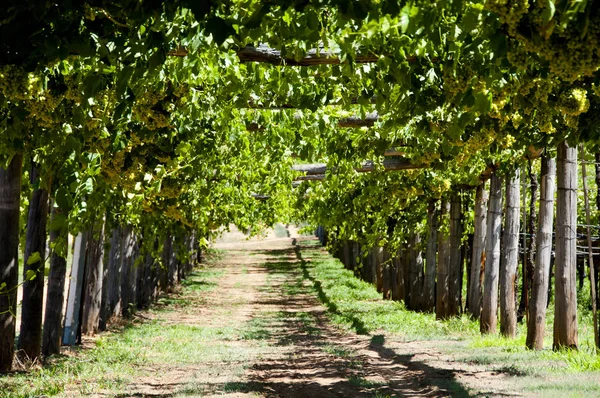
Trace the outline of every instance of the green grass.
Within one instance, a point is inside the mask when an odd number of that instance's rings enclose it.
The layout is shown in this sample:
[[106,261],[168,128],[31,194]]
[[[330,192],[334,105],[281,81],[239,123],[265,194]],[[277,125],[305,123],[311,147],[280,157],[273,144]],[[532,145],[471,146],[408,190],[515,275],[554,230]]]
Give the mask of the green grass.
[[362,388],[367,389],[375,388],[384,386],[386,384],[381,382],[376,382],[370,381],[362,377],[354,375],[353,375],[349,377],[349,381],[351,385]]
[[401,302],[382,300],[380,295],[372,285],[356,278],[352,271],[344,269],[340,262],[319,250],[309,247],[301,249],[304,257],[310,257],[311,262],[301,262],[304,278],[311,281],[313,288],[330,311],[332,320],[337,324],[361,334],[367,334],[376,331],[398,335],[407,340],[438,339],[463,339],[477,336],[479,332],[479,325],[465,316],[445,322],[436,321],[432,315],[408,311]]
[[346,358],[352,357],[356,355],[354,351],[347,349],[347,348],[332,344],[326,344],[321,347],[323,351],[331,355]]
[[[132,322],[99,337],[92,349],[73,348],[71,355],[51,357],[45,367],[35,368],[27,373],[17,373],[0,377],[0,398],[33,397],[64,395],[68,396],[91,394],[100,390],[121,391],[136,378],[148,375],[145,369],[152,365],[175,367],[198,363],[207,364],[217,370],[226,366],[235,367],[234,372],[243,372],[243,362],[258,355],[262,349],[260,341],[241,347],[235,342],[241,339],[260,340],[260,333],[251,336],[246,330],[253,330],[253,325],[246,326],[233,324],[214,327],[182,324],[169,322],[163,316],[176,307],[184,313],[197,313],[197,300],[217,286],[216,281],[224,272],[208,268],[195,270],[183,284],[180,293],[162,297],[150,312],[151,317],[157,319]],[[269,325],[261,325],[265,331]]]
[[[516,339],[510,339],[497,335],[480,335],[478,322],[465,315],[445,321],[437,321],[433,314],[418,313],[406,310],[402,303],[382,299],[374,286],[358,279],[337,260],[332,258],[319,247],[316,241],[310,241],[297,250],[302,259],[301,268],[305,281],[310,281],[312,287],[323,303],[328,307],[331,320],[342,327],[360,334],[372,334],[372,344],[384,345],[387,336],[406,341],[419,340],[440,340],[444,343],[434,343],[436,348],[458,361],[514,376],[515,388],[524,391],[541,392],[549,396],[600,396],[600,355],[594,354],[591,314],[589,308],[589,289],[584,288],[579,294],[579,350],[552,351],[553,304],[548,307],[545,344],[549,348],[541,351],[532,351],[525,348],[526,326],[519,325]],[[566,382],[569,388],[561,387]],[[540,384],[539,379],[545,380]]]

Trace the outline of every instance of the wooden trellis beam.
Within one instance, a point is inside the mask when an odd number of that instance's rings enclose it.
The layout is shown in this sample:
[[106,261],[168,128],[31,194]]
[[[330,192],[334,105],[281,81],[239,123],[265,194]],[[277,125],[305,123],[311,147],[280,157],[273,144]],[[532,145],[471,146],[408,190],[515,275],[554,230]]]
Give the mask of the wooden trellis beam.
[[[379,118],[378,113],[371,113],[367,114],[365,118],[353,117],[342,118],[338,120],[337,126],[341,128],[353,128],[368,127],[372,127]],[[265,129],[265,127],[256,123],[251,123],[246,125],[247,131],[261,131]]]
[[[290,55],[283,57],[280,51],[260,44],[258,47],[248,46],[238,50],[237,54],[240,62],[252,62],[265,63],[277,66],[303,66],[332,65],[342,63],[339,50],[334,52],[330,51],[313,49],[309,50],[303,58],[296,60]],[[372,63],[377,62],[379,56],[374,54],[368,54],[366,55],[358,55],[354,58],[354,62],[359,63]]]
[[[265,45],[253,46],[248,45],[238,50],[237,55],[241,63],[253,62],[270,64],[276,66],[302,66],[335,65],[348,63],[348,60],[341,60],[341,51],[328,51],[323,48],[308,50],[306,54],[303,58],[297,59],[290,55],[282,56],[281,51],[269,47]],[[374,63],[378,61],[379,55],[372,53],[356,55],[352,60],[356,63]],[[184,57],[188,55],[188,51],[184,46],[167,52],[168,56]],[[415,56],[408,56],[404,59],[410,63],[416,62],[419,58]],[[430,60],[437,63],[438,59],[434,57]]]
[[[250,100],[246,106],[241,105],[241,108],[256,109],[283,110],[281,109],[305,109],[308,107],[300,107],[290,104],[284,104],[266,105]],[[367,100],[371,104],[376,104],[377,100],[376,95]],[[350,103],[355,105],[359,103],[358,98],[352,98]],[[334,106],[340,104],[332,102],[327,104],[329,106]]]
[[[421,168],[421,166],[417,166],[413,164],[408,160],[403,158],[396,159],[385,159],[383,162],[384,171],[393,171],[414,169]],[[292,170],[306,173],[306,175],[322,175],[324,177],[328,170],[326,163],[320,163],[316,164],[297,164],[292,167]],[[373,172],[376,168],[376,164],[372,161],[366,161],[354,169],[357,172]],[[321,178],[313,178],[317,180]]]

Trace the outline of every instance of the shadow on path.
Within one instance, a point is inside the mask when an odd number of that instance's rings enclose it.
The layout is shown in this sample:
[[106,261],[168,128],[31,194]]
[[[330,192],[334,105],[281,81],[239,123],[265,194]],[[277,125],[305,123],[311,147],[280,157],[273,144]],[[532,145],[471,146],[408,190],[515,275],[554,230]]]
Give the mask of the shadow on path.
[[[252,366],[248,372],[249,382],[237,385],[240,392],[256,392],[268,397],[326,397],[409,396],[413,397],[442,396],[462,397],[470,396],[469,392],[456,381],[456,375],[459,371],[435,368],[421,361],[414,360],[412,355],[399,355],[385,346],[385,337],[381,335],[370,336],[364,323],[354,314],[342,312],[329,298],[318,281],[310,273],[308,265],[310,261],[303,258],[301,241],[293,238],[290,249],[264,250],[259,253],[268,258],[262,265],[270,273],[271,281],[270,286],[264,290],[255,304],[262,310],[254,314],[254,319],[264,319],[271,345],[281,347],[282,351],[274,357],[268,357]],[[349,319],[356,334],[346,333],[331,325],[327,316],[332,314]]]

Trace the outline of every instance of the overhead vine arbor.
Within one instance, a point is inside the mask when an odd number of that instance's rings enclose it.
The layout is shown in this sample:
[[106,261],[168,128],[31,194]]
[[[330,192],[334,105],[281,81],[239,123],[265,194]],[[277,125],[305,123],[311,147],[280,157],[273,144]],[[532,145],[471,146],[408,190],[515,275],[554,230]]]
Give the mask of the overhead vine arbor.
[[[469,312],[476,318],[484,307],[483,331],[493,330],[495,280],[482,279],[481,265],[496,260],[490,252],[503,238],[512,249],[504,286],[514,280],[515,229],[502,238],[497,230],[498,184],[535,152],[551,159],[556,149],[597,140],[598,79],[600,14],[589,2],[517,1],[268,1],[94,1],[77,4],[10,0],[0,23],[0,372],[10,371],[15,345],[19,242],[26,247],[21,347],[32,359],[40,354],[43,247],[48,232],[52,237],[50,307],[60,305],[68,234],[79,235],[90,255],[79,260],[87,288],[74,291],[67,318],[83,303],[84,331],[94,333],[114,314],[128,315],[132,306],[145,306],[158,289],[169,289],[177,276],[185,277],[192,254],[222,227],[233,223],[242,228],[269,225],[278,220],[303,219],[325,228],[335,242],[353,241],[374,252],[371,280],[386,286],[418,310],[433,311],[436,276],[449,279],[438,287],[448,309],[442,319],[463,312],[462,278],[465,259],[469,259]],[[62,313],[48,310],[43,351],[56,352]],[[573,322],[559,319],[555,326],[555,347],[578,345]],[[560,273],[567,276],[575,272],[571,257],[572,236],[561,235]],[[559,151],[559,190],[573,189],[571,161]],[[572,228],[575,201],[559,195],[559,206],[570,206],[558,228]],[[501,301],[507,324],[506,334],[513,335],[514,302]],[[533,280],[537,309],[548,299],[535,284],[548,282],[535,272]],[[493,175],[494,188],[486,214],[483,184]],[[569,298],[555,301],[570,315],[577,309]],[[572,285],[557,282],[556,294],[572,296]],[[104,240],[110,241],[107,264],[100,263]],[[476,201],[479,224],[474,229],[469,215]],[[536,257],[536,267],[547,267],[546,251]],[[547,231],[548,217],[540,215],[540,230]],[[466,250],[473,229],[476,249]],[[45,222],[49,202],[52,206],[51,222]],[[545,240],[538,242],[538,250],[548,250]],[[384,275],[395,275],[393,280],[381,281]]]

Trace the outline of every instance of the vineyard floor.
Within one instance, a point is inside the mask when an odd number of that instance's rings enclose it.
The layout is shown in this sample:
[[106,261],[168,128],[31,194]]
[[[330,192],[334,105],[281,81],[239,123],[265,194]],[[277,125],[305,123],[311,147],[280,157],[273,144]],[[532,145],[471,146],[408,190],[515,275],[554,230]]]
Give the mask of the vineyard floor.
[[[452,324],[437,322],[429,315],[397,311],[406,321],[396,322],[386,312],[402,305],[381,300],[373,288],[357,280],[309,237],[299,235],[295,227],[280,227],[265,237],[249,239],[237,231],[225,234],[214,246],[216,250],[208,259],[206,265],[193,273],[176,293],[162,297],[151,310],[137,313],[132,322],[113,326],[112,331],[86,340],[81,348],[67,351],[44,368],[0,378],[0,397],[35,396],[162,397],[182,396],[277,397],[499,396],[600,396],[600,371],[573,371],[562,357],[554,358],[551,353],[532,353],[500,338],[476,339],[474,330],[459,320]],[[345,302],[334,296],[348,284],[358,296]],[[380,318],[369,318],[370,308],[382,309]],[[347,307],[357,302],[359,311]],[[332,267],[318,268],[321,263]]]

